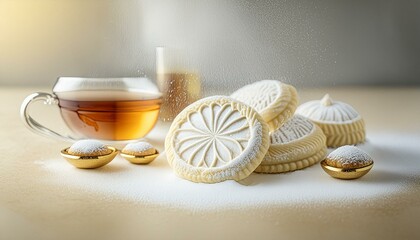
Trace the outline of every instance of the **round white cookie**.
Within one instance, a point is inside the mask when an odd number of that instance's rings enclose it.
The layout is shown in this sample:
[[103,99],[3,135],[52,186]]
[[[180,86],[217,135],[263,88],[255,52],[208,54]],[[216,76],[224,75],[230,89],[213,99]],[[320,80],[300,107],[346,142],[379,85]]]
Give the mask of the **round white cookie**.
[[326,143],[326,138],[321,129],[305,117],[299,115],[295,115],[279,129],[270,134],[270,140],[271,144],[268,151],[261,164],[255,171],[261,173],[279,173],[292,171],[302,169],[312,165],[325,158],[327,150]]
[[267,125],[256,111],[245,104],[226,96],[213,96],[198,101],[185,108],[174,120],[165,141],[165,146],[168,162],[177,175],[194,182],[215,183],[227,180],[241,180],[250,175],[260,164],[269,147],[269,130]]
[[298,102],[298,98],[296,90],[293,86],[283,83],[277,80],[262,80],[243,87],[231,94],[231,97],[240,101],[254,108],[262,117],[267,123],[269,125],[270,131],[274,131],[281,127],[286,121],[292,117],[297,106]]

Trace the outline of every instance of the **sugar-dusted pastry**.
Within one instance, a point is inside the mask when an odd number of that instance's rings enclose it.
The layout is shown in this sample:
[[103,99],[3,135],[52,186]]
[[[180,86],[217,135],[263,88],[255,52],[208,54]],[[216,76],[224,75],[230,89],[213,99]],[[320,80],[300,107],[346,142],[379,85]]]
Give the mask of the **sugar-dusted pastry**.
[[329,154],[325,160],[321,162],[321,166],[323,167],[324,171],[333,177],[343,179],[353,179],[358,178],[364,175],[369,172],[373,165],[373,160],[367,153],[356,147],[347,145],[338,148]]
[[112,150],[108,148],[108,147],[98,140],[87,139],[85,140],[81,140],[76,142],[68,149],[68,153],[73,155],[80,156],[97,156],[104,155],[108,154],[112,152]]
[[215,183],[227,180],[241,180],[250,175],[260,164],[269,147],[269,130],[267,125],[258,113],[250,106],[226,96],[213,96],[198,101],[185,108],[174,120],[165,141],[165,147],[168,161],[175,173],[184,178],[194,182]]
[[274,131],[281,127],[286,121],[292,117],[296,109],[298,101],[298,96],[296,90],[293,86],[283,83],[277,80],[262,80],[249,85],[247,85],[234,92],[231,97],[247,104],[255,109],[269,125],[270,131]]
[[307,117],[313,121],[319,126],[320,126],[327,138],[327,147],[337,147],[345,145],[351,145],[365,142],[365,124],[360,114],[350,105],[339,101],[333,101],[327,93],[322,100],[308,101],[297,108],[296,113]]
[[373,159],[365,152],[358,148],[353,146],[346,145],[338,148],[329,154],[325,160],[328,165],[339,168],[350,169],[359,168],[367,166],[373,163]]
[[104,145],[101,141],[87,139],[78,141],[70,147],[66,148],[61,151],[61,155],[70,163],[76,167],[79,168],[89,169],[101,167],[107,164],[112,161],[119,151],[113,147]]
[[314,164],[325,158],[327,149],[326,144],[326,138],[321,129],[305,117],[296,114],[279,129],[270,133],[270,140],[271,144],[267,153],[259,167],[254,171],[261,173],[279,173],[297,170],[305,168]]
[[130,143],[125,146],[121,152],[121,156],[130,162],[136,164],[148,164],[154,160],[159,154],[159,152],[154,147],[154,146],[147,142],[145,142],[139,141],[141,142]]
[[136,142],[134,143],[130,143],[125,146],[122,150],[121,152],[125,154],[133,155],[138,156],[145,156],[149,155],[154,154],[156,153],[156,149],[150,143],[146,142]]

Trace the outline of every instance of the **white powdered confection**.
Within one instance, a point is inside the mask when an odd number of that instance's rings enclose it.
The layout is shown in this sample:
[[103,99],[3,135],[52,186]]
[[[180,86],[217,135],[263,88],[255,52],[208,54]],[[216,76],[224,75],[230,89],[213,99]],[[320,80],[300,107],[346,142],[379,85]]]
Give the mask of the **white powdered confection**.
[[334,148],[346,145],[352,145],[362,143],[365,141],[366,134],[364,120],[356,110],[348,104],[341,102],[332,100],[327,93],[322,100],[308,101],[297,108],[296,113],[308,118],[318,125],[324,133],[327,139],[326,143],[328,147],[332,147]]
[[270,131],[274,131],[283,125],[286,121],[292,117],[297,105],[298,99],[296,89],[292,86],[276,80],[262,80],[243,87],[231,94],[231,97],[248,105],[255,109],[261,116],[265,122],[269,125]]
[[327,158],[330,160],[336,161],[338,163],[343,166],[353,166],[355,165],[366,166],[374,162],[373,161],[372,159],[367,153],[360,149],[356,147],[348,145],[347,145],[339,148],[338,148],[329,154]]
[[283,86],[281,82],[273,80],[263,80],[246,86],[233,93],[231,96],[233,98],[243,102],[251,106],[256,110],[260,112],[264,111],[276,102],[278,98],[282,95],[283,91]]
[[85,139],[87,140],[82,140],[78,141],[71,146],[68,151],[69,153],[76,154],[85,155],[89,154],[100,153],[106,151],[107,151],[107,147],[101,142],[97,140]]
[[312,165],[325,158],[327,148],[325,143],[326,138],[321,129],[308,119],[299,115],[295,115],[279,129],[271,133],[271,144],[268,151],[261,164],[255,171],[261,173],[282,173],[302,169]]
[[296,113],[301,115],[307,117],[312,120],[325,123],[329,122],[338,123],[346,123],[355,121],[361,118],[359,114],[353,107],[348,104],[338,101],[333,101],[329,95],[330,94],[326,94],[322,100],[316,100],[307,102],[301,105],[297,108]]
[[250,107],[231,98],[222,96],[215,96],[198,101],[192,104],[182,111],[173,122],[166,139],[165,146],[168,156],[168,161],[178,175],[192,181],[213,183],[231,179],[236,180],[240,180],[251,174],[260,163],[268,148],[269,142],[268,126],[263,121],[258,114]]
[[[281,174],[273,175],[253,174],[241,182],[227,181],[222,183],[209,185],[195,184],[175,176],[171,168],[167,163],[165,151],[148,167],[134,167],[127,164],[119,155],[111,164],[94,172],[76,171],[69,164],[57,158],[56,153],[48,153],[47,157],[36,160],[33,165],[36,170],[33,174],[38,174],[48,187],[75,189],[85,194],[91,194],[106,203],[110,201],[121,201],[136,204],[152,209],[183,209],[194,212],[203,212],[204,216],[210,211],[220,214],[222,210],[229,210],[236,209],[246,211],[253,209],[265,209],[269,210],[278,208],[301,209],[305,207],[316,208],[323,205],[349,208],[353,206],[371,206],[376,207],[379,203],[384,204],[393,199],[405,199],[407,194],[420,193],[420,165],[418,161],[420,136],[415,134],[371,133],[370,141],[359,147],[376,159],[380,159],[373,170],[365,177],[357,181],[338,181],[322,173],[320,167],[315,167],[285,175]],[[148,138],[157,140],[162,138],[167,130],[160,127],[152,131]]]
[[270,138],[271,136],[271,144],[286,143],[302,138],[306,136],[311,133],[314,129],[314,124],[308,119],[302,116],[298,115],[294,115],[291,119],[284,124],[281,128],[276,131],[271,133]]
[[125,152],[125,151],[130,152],[143,152],[152,149],[154,149],[153,145],[147,142],[138,142],[134,143],[130,143],[126,145],[122,151]]

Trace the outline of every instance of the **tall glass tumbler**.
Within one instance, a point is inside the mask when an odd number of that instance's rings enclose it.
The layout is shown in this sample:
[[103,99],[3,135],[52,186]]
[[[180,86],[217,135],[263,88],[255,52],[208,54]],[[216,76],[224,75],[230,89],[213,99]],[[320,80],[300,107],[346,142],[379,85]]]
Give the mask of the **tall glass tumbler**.
[[163,121],[172,121],[185,107],[201,98],[201,81],[198,73],[187,68],[185,65],[186,60],[181,51],[162,47],[156,47],[156,76],[158,88],[162,94],[162,103],[159,118]]

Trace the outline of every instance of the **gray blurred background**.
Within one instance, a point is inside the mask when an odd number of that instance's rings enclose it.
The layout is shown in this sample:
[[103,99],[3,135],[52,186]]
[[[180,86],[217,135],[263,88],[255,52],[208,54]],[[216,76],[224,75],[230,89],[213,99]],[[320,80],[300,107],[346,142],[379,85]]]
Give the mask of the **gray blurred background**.
[[394,1],[388,0],[318,1],[314,0],[266,1],[214,0],[201,1],[197,0],[0,0],[0,86],[52,86],[58,76],[86,76],[99,77],[142,76],[155,77],[155,46],[163,46],[180,50],[186,71],[199,71],[205,88],[220,89],[234,89],[247,83],[263,79],[279,79],[301,87],[352,85],[420,85],[420,1],[408,0]]

